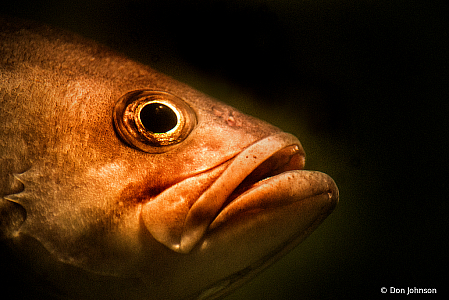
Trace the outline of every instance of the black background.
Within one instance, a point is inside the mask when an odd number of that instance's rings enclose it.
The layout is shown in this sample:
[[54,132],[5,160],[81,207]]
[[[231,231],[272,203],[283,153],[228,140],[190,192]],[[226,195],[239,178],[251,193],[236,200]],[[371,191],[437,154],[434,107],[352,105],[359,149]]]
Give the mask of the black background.
[[307,168],[323,171],[334,178],[340,190],[340,203],[336,210],[309,239],[253,281],[226,299],[337,299],[355,296],[362,298],[382,298],[381,288],[437,288],[439,296],[447,294],[447,221],[449,196],[446,169],[448,165],[449,59],[449,12],[445,1],[360,0],[270,1],[61,1],[31,1],[18,0],[1,5],[0,13],[41,21],[74,31],[103,43],[225,102],[249,114],[256,116],[299,136],[308,156]]

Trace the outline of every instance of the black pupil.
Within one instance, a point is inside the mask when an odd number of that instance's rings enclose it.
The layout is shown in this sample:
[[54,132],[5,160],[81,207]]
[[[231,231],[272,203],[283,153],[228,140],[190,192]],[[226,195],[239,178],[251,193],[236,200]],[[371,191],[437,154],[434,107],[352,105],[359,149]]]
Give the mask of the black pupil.
[[173,110],[169,107],[163,104],[159,103],[151,103],[146,105],[141,109],[140,114],[140,118],[142,123],[146,130],[150,131],[154,133],[164,133],[169,131],[174,128],[177,124],[178,120],[176,115]]

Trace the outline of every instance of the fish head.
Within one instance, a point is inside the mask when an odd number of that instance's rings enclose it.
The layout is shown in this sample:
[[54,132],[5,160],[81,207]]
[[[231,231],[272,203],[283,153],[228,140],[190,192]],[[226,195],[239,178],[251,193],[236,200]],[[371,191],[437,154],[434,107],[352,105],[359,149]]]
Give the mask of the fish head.
[[[39,31],[28,33],[20,39],[34,41],[32,50],[25,42],[16,47],[27,54],[26,58],[16,58],[15,65],[4,64],[2,73],[8,84],[3,87],[0,133],[4,142],[1,154],[3,200],[22,211],[12,229],[8,229],[8,236],[19,249],[30,255],[40,247],[48,260],[54,261],[52,273],[57,275],[62,265],[104,278],[136,280],[142,293],[155,299],[212,298],[225,294],[256,274],[302,241],[331,213],[338,201],[338,190],[333,180],[324,173],[304,170],[305,153],[298,139],[265,122],[244,114],[233,108],[149,68],[69,34],[57,34],[45,28],[46,35]],[[49,63],[41,57],[52,57]]]

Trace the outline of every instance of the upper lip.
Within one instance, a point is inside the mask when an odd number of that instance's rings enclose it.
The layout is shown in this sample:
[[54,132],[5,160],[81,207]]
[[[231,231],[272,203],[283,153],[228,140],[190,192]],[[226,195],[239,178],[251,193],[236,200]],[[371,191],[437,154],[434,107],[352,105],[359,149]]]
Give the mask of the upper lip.
[[259,182],[264,179],[290,170],[298,170],[304,168],[305,156],[304,151],[299,141],[295,136],[283,132],[279,132],[256,142],[246,148],[236,156],[219,178],[203,193],[190,209],[185,220],[178,251],[185,253],[189,252],[205,234],[209,226],[222,209],[228,205],[234,199]]
[[259,184],[266,179],[284,172],[292,170],[300,170],[304,168],[304,153],[302,149],[299,145],[295,144],[286,147],[279,150],[259,165],[241,182],[229,196],[223,204],[222,209],[231,203],[235,199],[254,186]]

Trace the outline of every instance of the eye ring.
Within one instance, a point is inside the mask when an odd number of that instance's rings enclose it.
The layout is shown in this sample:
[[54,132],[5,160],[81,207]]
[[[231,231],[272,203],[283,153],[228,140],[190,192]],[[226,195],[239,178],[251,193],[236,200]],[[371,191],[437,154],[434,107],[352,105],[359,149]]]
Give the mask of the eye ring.
[[197,124],[197,119],[193,110],[185,101],[178,97],[167,92],[148,90],[137,90],[129,92],[121,97],[117,102],[114,108],[113,114],[114,126],[119,136],[130,145],[143,151],[151,153],[161,153],[167,151],[184,140],[191,132]]

